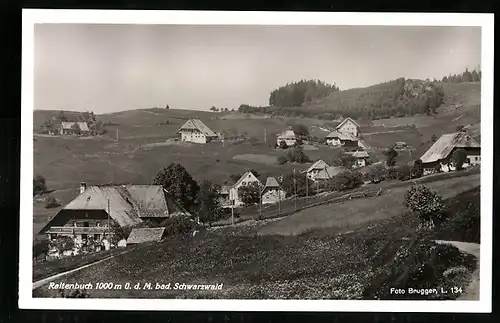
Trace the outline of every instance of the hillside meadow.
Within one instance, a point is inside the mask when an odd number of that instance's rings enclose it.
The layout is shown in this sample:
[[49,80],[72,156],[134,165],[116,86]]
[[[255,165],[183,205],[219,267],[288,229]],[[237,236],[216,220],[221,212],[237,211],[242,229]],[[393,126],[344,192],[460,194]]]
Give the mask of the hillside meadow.
[[[478,232],[479,222],[465,221],[478,217],[479,195],[477,189],[463,191],[458,197],[450,197],[446,202],[449,218],[432,232],[416,233],[418,219],[405,211],[386,219],[374,221],[367,225],[353,225],[351,230],[341,234],[329,228],[316,229],[297,236],[268,235],[260,236],[244,231],[237,232],[231,228],[202,232],[194,238],[190,236],[173,236],[160,243],[127,253],[72,274],[59,281],[67,283],[84,282],[113,282],[115,287],[110,290],[94,289],[86,291],[90,297],[101,298],[180,298],[197,299],[201,298],[238,299],[455,299],[459,294],[395,295],[390,293],[390,288],[443,288],[448,290],[453,286],[465,289],[476,266],[474,257],[463,254],[453,246],[435,244],[428,238],[439,239],[450,237],[450,233],[441,229],[447,227],[463,232],[472,237]],[[223,284],[222,290],[174,290],[174,284]],[[58,291],[48,289],[46,285],[33,290],[33,297],[60,297]],[[126,283],[143,285],[151,282],[151,288],[124,289]],[[171,289],[156,288],[157,284],[164,285],[171,283]],[[449,275],[454,269],[457,274]]]

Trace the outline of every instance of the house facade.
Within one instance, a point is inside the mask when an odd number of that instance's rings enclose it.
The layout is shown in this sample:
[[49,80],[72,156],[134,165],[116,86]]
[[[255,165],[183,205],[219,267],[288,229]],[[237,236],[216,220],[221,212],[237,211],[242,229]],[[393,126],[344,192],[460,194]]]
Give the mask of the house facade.
[[367,160],[369,157],[368,153],[365,151],[357,151],[352,154],[352,155],[356,160],[353,166],[353,168],[357,168],[364,167],[367,165]]
[[112,234],[111,227],[116,224],[123,226],[132,226],[147,220],[158,224],[172,216],[184,215],[189,216],[191,215],[180,205],[159,185],[95,185],[87,187],[86,183],[81,183],[80,194],[56,214],[39,233],[48,235],[49,239],[54,239],[58,236],[70,236],[80,241],[89,239],[100,240],[106,235]]
[[60,134],[63,135],[87,135],[91,132],[90,131],[86,122],[62,122],[60,128]]
[[316,180],[321,172],[329,166],[327,163],[322,160],[318,160],[306,170],[302,173],[305,173],[307,177],[308,178],[313,181],[317,181]]
[[360,125],[350,117],[347,117],[334,129],[341,133],[348,134],[350,134],[354,137],[358,137],[359,135],[360,130],[359,132]]
[[247,172],[243,174],[237,182],[228,188],[225,189],[230,193],[226,195],[229,200],[229,204],[225,207],[229,207],[233,206],[236,207],[240,207],[244,205],[240,198],[238,194],[238,189],[243,186],[249,185],[253,183],[258,183],[259,185],[263,185],[260,181],[251,171],[247,171]]
[[336,130],[335,130],[326,136],[326,143],[331,146],[336,147],[357,147],[359,146],[358,142],[358,138],[349,133],[343,133]]
[[266,183],[261,193],[261,196],[262,204],[270,204],[279,202],[285,199],[286,195],[286,193],[281,187],[277,181],[274,177],[268,177],[266,181]]
[[447,172],[456,170],[451,160],[454,152],[458,149],[463,149],[466,153],[466,160],[462,167],[466,168],[473,165],[478,165],[481,163],[480,148],[480,144],[466,132],[455,132],[457,133],[446,134],[442,135],[424,154],[420,159],[422,160],[424,170],[424,174],[430,174],[438,171]]
[[218,135],[207,126],[199,119],[191,119],[186,121],[182,127],[176,132],[179,134],[182,141],[204,144],[218,138]]
[[290,128],[286,130],[285,130],[277,136],[277,145],[279,146],[281,141],[284,141],[287,145],[288,146],[292,146],[296,143],[297,139],[297,137],[294,131]]

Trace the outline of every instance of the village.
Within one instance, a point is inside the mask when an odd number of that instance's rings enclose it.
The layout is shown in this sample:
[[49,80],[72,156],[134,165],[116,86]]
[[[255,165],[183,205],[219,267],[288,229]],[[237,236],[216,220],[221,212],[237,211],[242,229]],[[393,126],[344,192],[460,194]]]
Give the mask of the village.
[[[300,171],[293,170],[293,191],[283,189],[283,174],[260,179],[256,171],[248,170],[231,185],[222,185],[217,192],[217,204],[222,211],[218,219],[202,222],[200,217],[190,213],[161,185],[105,185],[97,183],[87,186],[87,182],[81,182],[79,195],[61,209],[39,232],[53,242],[63,237],[64,243],[54,243],[52,249],[47,251],[46,259],[57,259],[63,256],[70,256],[140,243],[161,241],[167,232],[164,227],[172,217],[184,216],[199,225],[217,226],[235,224],[235,214],[245,213],[245,209],[254,210],[253,219],[259,219],[262,215],[262,209],[274,205],[280,205],[304,196],[308,198],[333,190],[342,191],[344,187],[331,188],[331,182],[338,178],[347,181],[348,187],[357,173],[359,180],[352,187],[377,183],[388,177],[398,151],[409,149],[405,142],[396,142],[385,152],[387,159],[375,160],[368,155],[369,148],[363,140],[359,125],[354,119],[346,117],[323,139],[324,144],[332,149],[343,149],[343,165],[330,165],[322,159],[316,160],[308,167]],[[410,161],[394,178],[412,179],[443,172],[450,172],[480,165],[480,145],[463,129],[454,133],[444,134],[418,159]],[[188,119],[177,131],[175,140],[202,145],[217,141],[224,145],[224,135],[211,129],[200,119]],[[307,137],[294,132],[293,127],[289,126],[276,135],[275,148],[287,151],[295,149],[303,154],[302,146],[311,144]],[[65,136],[89,136],[89,128],[86,122],[62,122],[58,134]],[[130,228],[128,235],[122,235],[119,240],[111,237],[117,232],[117,228]],[[74,239],[74,243],[68,243],[66,238]],[[297,195],[297,185],[300,191],[307,190]],[[146,221],[149,227],[141,227]]]

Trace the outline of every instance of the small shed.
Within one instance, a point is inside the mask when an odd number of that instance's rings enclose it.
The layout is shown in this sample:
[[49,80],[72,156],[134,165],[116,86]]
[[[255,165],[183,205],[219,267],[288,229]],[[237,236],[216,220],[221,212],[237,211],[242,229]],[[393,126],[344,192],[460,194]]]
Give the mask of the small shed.
[[127,244],[135,244],[149,242],[159,242],[164,236],[165,231],[165,227],[158,228],[135,228],[131,231],[129,236],[127,240]]

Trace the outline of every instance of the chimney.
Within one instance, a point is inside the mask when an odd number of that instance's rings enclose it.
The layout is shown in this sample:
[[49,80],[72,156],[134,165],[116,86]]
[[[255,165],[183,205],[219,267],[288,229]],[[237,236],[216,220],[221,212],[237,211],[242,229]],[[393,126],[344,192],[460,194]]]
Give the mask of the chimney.
[[81,182],[80,185],[80,194],[81,194],[85,191],[87,187],[87,183],[85,182]]

